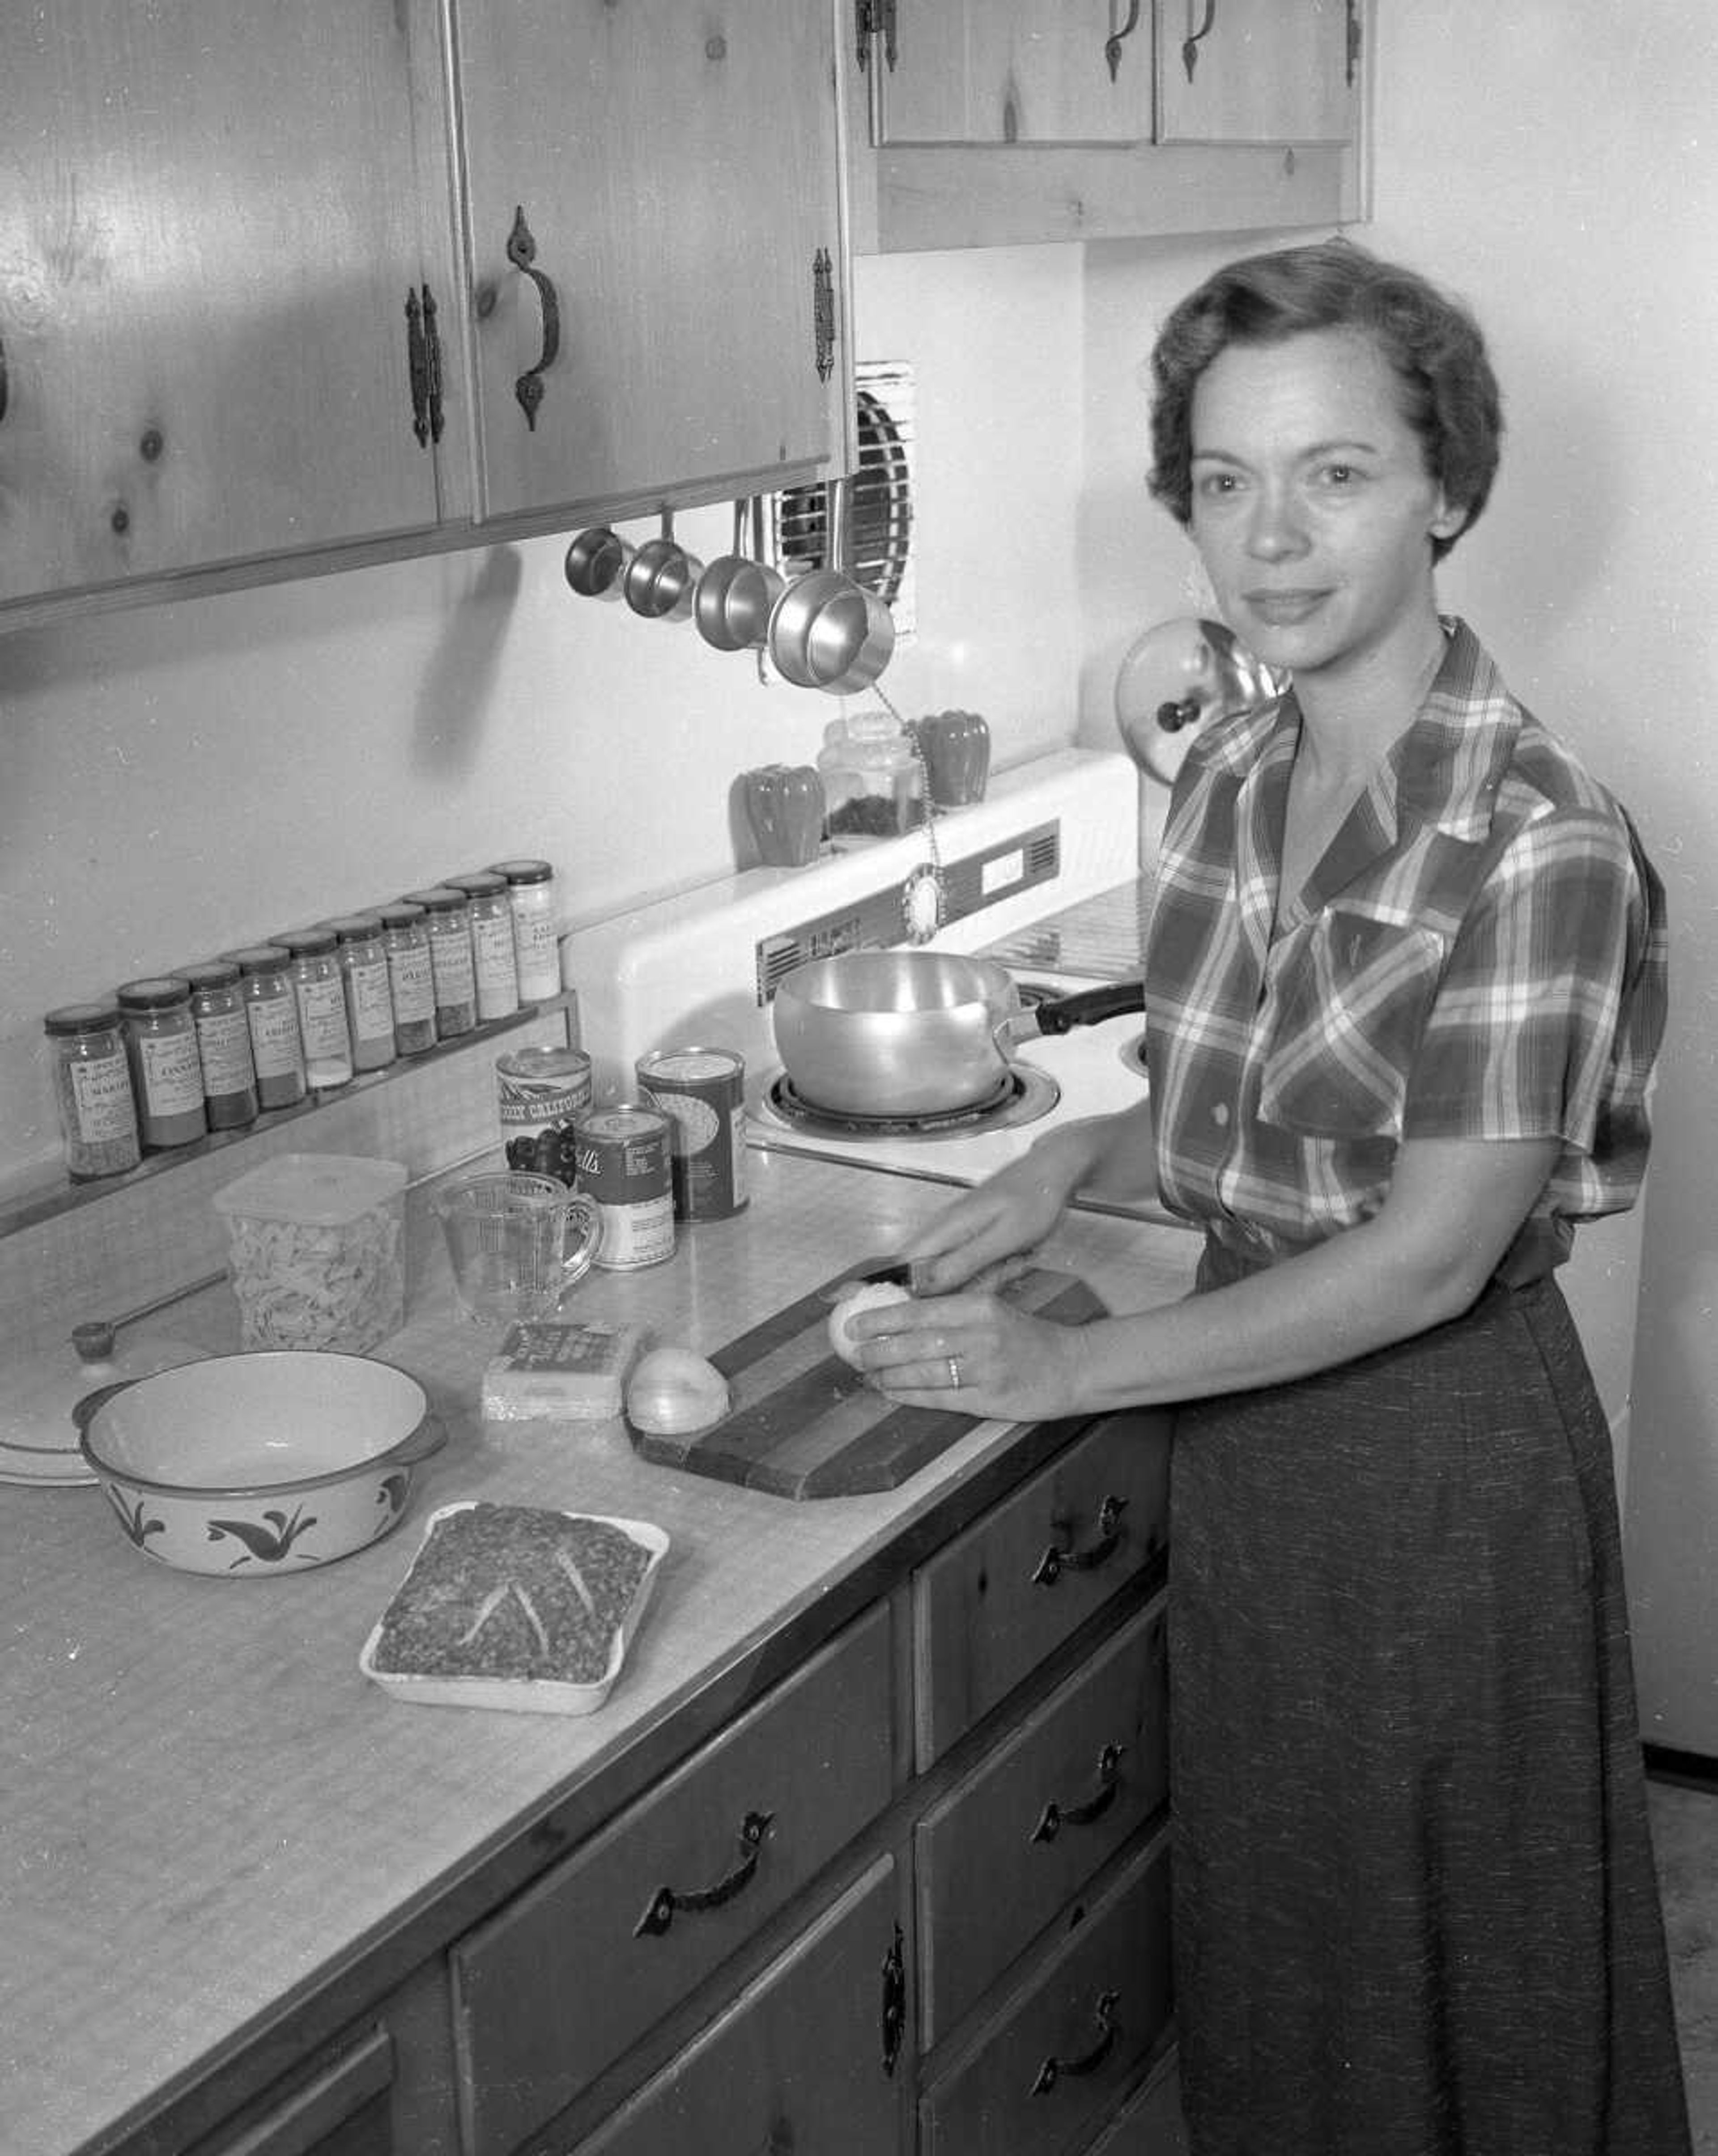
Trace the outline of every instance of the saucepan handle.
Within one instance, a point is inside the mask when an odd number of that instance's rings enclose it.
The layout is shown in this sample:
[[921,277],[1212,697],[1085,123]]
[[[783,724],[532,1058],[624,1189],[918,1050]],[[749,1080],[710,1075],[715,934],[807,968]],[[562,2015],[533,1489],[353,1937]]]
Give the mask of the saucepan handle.
[[1080,1025],[1098,1024],[1117,1016],[1144,1010],[1144,980],[1108,984],[1040,1004],[1026,1015],[1036,1021],[1036,1029],[1044,1034],[1062,1034]]

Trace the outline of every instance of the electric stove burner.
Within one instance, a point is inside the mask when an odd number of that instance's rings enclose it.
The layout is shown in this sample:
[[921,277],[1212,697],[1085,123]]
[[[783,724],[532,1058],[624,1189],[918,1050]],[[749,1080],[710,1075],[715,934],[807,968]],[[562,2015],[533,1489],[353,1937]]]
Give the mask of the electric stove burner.
[[829,1111],[803,1099],[784,1072],[779,1074],[765,1088],[764,1104],[780,1124],[806,1135],[846,1141],[921,1142],[978,1135],[1035,1122],[1054,1108],[1061,1095],[1056,1081],[1042,1070],[1012,1065],[991,1095],[975,1104],[922,1116],[860,1116]]

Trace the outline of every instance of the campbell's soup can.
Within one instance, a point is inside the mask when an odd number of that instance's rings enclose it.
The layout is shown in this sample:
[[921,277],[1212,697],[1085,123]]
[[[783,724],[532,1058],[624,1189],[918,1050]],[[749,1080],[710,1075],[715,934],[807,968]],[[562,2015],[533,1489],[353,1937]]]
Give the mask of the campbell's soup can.
[[601,1216],[602,1235],[595,1264],[610,1270],[638,1270],[673,1256],[676,1236],[672,1190],[670,1118],[653,1106],[628,1102],[584,1112],[574,1125],[578,1188],[594,1199]]
[[499,1122],[507,1166],[513,1170],[553,1175],[571,1184],[576,1174],[574,1126],[579,1116],[590,1107],[593,1097],[592,1060],[580,1050],[561,1045],[526,1046],[502,1055],[496,1059]]
[[676,1218],[692,1223],[731,1217],[746,1206],[743,1086],[744,1064],[739,1054],[717,1047],[661,1049],[638,1060],[635,1073],[644,1097],[671,1118],[672,1177]]

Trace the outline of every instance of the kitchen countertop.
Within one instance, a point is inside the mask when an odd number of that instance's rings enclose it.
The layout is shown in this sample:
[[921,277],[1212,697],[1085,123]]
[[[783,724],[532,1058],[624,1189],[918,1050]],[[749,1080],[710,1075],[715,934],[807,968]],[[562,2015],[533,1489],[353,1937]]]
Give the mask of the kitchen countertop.
[[[414,1206],[407,1327],[378,1352],[419,1375],[450,1430],[394,1535],[342,1563],[283,1579],[203,1579],[151,1563],[127,1544],[98,1490],[0,1487],[0,2151],[26,2156],[174,2147],[184,2094],[315,1996],[400,1980],[480,1912],[656,1779],[746,1697],[786,1645],[805,1650],[875,1594],[919,1531],[945,1532],[959,1502],[1026,1440],[1020,1426],[984,1422],[897,1491],[799,1504],[640,1462],[617,1423],[483,1425],[475,1410],[479,1376],[494,1342],[454,1312],[445,1260]],[[394,1701],[358,1674],[359,1648],[413,1556],[433,1506],[476,1496],[652,1520],[672,1541],[651,1606],[608,1706],[583,1719],[414,1706]],[[748,1211],[684,1233],[674,1260],[636,1274],[593,1273],[577,1291],[579,1315],[642,1323],[709,1353],[846,1265],[887,1253],[949,1199],[940,1187],[797,1158],[753,1155]],[[1140,1307],[1186,1291],[1198,1246],[1178,1229],[1082,1213],[1043,1250],[1042,1263],[1081,1274],[1113,1308]],[[166,1312],[157,1328],[219,1349],[235,1344],[233,1303],[223,1287]]]

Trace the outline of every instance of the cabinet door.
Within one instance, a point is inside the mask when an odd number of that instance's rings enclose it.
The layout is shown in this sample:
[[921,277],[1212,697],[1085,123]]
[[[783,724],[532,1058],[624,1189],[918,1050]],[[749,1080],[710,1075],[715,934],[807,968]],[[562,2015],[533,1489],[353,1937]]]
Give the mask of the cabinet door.
[[6,144],[0,201],[0,601],[430,526],[439,515],[436,456],[414,437],[405,300],[426,283],[445,302],[452,234],[445,201],[414,164],[414,73],[434,20],[414,0],[213,0],[166,9],[123,0],[55,0],[54,6],[9,9],[0,68],[0,141]]
[[712,2025],[576,2152],[576,2156],[761,2156],[761,2152],[816,2150],[819,2156],[885,2156],[908,2143],[904,2091],[912,2081],[911,2061],[904,2056],[904,1948],[892,1859],[882,1857],[717,2018]]
[[1125,36],[1133,0],[897,0],[894,65],[878,44],[882,141],[887,144],[1131,142],[1149,138],[1152,126],[1151,54],[1147,24],[1134,10],[1134,30]]
[[473,2156],[502,2156],[571,2102],[584,2087],[750,1939],[887,1804],[893,1784],[888,1611],[879,1604],[581,1849],[458,1943],[451,1953],[455,2037],[465,2122],[461,2146]]
[[719,9],[670,0],[471,0],[457,9],[457,47],[466,145],[484,515],[651,498],[738,475],[827,459],[833,439],[831,355],[820,336],[820,291],[833,304],[839,250],[831,18],[827,8],[731,0]]
[[1355,65],[1351,57],[1351,24],[1357,37],[1357,0],[1155,0],[1158,47],[1158,139],[1167,143],[1346,143],[1353,132]]

